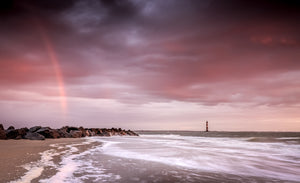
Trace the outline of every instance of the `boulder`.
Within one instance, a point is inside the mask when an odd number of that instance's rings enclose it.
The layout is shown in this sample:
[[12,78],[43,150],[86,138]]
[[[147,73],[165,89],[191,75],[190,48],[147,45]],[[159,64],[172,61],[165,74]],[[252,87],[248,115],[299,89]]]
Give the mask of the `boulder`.
[[7,137],[6,138],[6,134],[5,130],[1,130],[0,128],[0,139],[6,139]]
[[60,129],[57,130],[57,131],[60,135],[61,138],[71,138],[71,134],[66,131],[66,129],[62,128]]
[[4,130],[4,128],[2,124],[0,124],[0,130]]
[[95,131],[96,135],[100,133],[100,129],[99,128],[95,128],[94,133]]
[[10,129],[11,130],[6,130],[6,135],[7,139],[14,139],[19,135],[18,130]]
[[67,131],[67,129],[70,127],[66,126],[64,126],[60,128],[60,130]]
[[90,136],[95,136],[97,134],[93,131],[90,131]]
[[33,133],[34,132],[35,132],[43,127],[40,126],[36,126],[32,127],[28,130]]
[[25,139],[34,140],[45,140],[45,137],[42,135],[38,133],[35,132],[31,133],[33,132],[29,132],[25,135]]
[[109,131],[111,131],[111,135],[113,136],[116,135],[116,130],[117,129],[113,128]]
[[87,136],[91,136],[91,131],[89,130],[85,130],[86,137]]
[[41,128],[35,132],[38,133],[42,135],[46,138],[60,138],[60,135],[58,131],[54,129],[52,129],[48,127],[43,127]]
[[92,128],[90,129],[91,133],[90,132],[91,136],[95,136],[99,131],[100,130],[96,128]]
[[53,128],[51,132],[50,130],[50,134],[52,135],[52,138],[60,138],[61,137],[58,131],[59,130],[54,129]]
[[7,130],[14,130],[15,129],[14,126],[10,126],[10,128],[9,126]]
[[125,131],[123,130],[118,133],[123,136],[123,135],[127,135]]
[[83,127],[79,127],[79,129],[82,133],[82,137],[85,137],[86,136],[86,132],[84,128]]
[[70,133],[72,138],[78,138],[82,137],[82,131],[78,130],[71,130]]
[[80,130],[76,127],[67,127],[67,132],[70,133],[73,129],[73,131],[77,131]]
[[22,128],[17,130],[19,135],[18,136],[22,137],[20,138],[24,138],[24,137],[29,130],[27,129],[29,128]]
[[42,135],[46,138],[50,138],[50,132],[51,128],[47,127],[43,127],[41,128],[35,132],[38,133]]
[[104,130],[103,132],[103,136],[112,136],[112,132],[111,134],[110,130]]

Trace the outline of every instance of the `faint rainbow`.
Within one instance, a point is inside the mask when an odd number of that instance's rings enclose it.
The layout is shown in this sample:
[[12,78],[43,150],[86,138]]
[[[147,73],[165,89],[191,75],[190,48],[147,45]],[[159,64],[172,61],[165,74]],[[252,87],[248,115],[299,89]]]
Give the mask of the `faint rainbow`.
[[65,87],[64,80],[61,68],[59,62],[58,57],[57,59],[56,53],[53,47],[52,43],[49,38],[46,32],[40,24],[36,24],[39,26],[37,26],[42,39],[44,45],[46,49],[48,55],[51,61],[55,74],[58,86],[60,99],[61,107],[64,114],[65,116],[67,113],[67,103]]

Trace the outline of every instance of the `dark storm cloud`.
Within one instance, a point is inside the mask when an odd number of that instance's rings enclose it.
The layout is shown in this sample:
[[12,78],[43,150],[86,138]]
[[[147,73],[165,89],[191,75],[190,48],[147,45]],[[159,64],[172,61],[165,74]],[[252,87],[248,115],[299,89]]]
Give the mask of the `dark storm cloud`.
[[299,9],[300,5],[299,1],[295,0],[267,0],[261,1],[257,0],[249,1],[241,1],[237,0],[221,1],[216,0],[211,2],[210,6],[209,11],[215,14],[220,15],[225,18],[228,17],[236,19],[246,19],[261,18],[253,21],[259,21],[263,19],[274,19],[274,18],[286,21],[290,21],[286,18],[294,19],[299,18]]
[[[294,95],[288,87],[295,88],[294,80],[297,75],[271,85],[265,92],[260,92],[262,86],[269,84],[268,77],[278,77],[287,72],[298,72],[300,68],[299,53],[300,40],[299,35],[299,3],[295,1],[194,1],[190,0],[180,1],[142,1],[138,0],[126,1],[122,0],[82,1],[47,1],[30,0],[26,1],[2,1],[1,7],[0,52],[1,74],[0,83],[7,85],[25,85],[52,80],[54,75],[41,38],[39,27],[43,29],[51,41],[60,63],[66,84],[69,89],[69,96],[89,98],[109,98],[124,101],[135,100],[144,102],[153,101],[177,100],[197,102],[212,105],[220,103],[241,102],[248,102],[252,100],[258,103],[298,103],[297,99],[292,102],[289,95]],[[283,90],[282,96],[273,93],[285,82],[290,84]],[[281,101],[266,96],[282,97]],[[256,99],[256,94],[264,99]]]
[[125,19],[134,18],[138,11],[137,7],[131,2],[126,0],[125,1],[119,0],[100,0],[101,4],[104,5],[105,9],[107,9],[108,16],[111,21],[117,20],[121,20]]
[[74,2],[73,0],[64,1],[56,0],[50,0],[52,1],[44,0],[26,0],[22,1],[12,0],[3,0],[0,5],[1,15],[6,16],[6,18],[37,12],[41,12],[45,11],[49,13],[54,13],[63,11],[73,6]]

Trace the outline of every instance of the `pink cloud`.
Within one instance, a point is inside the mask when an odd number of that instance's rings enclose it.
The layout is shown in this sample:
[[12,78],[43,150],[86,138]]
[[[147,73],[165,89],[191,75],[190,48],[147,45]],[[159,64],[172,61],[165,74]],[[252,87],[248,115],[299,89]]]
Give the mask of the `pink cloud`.
[[[227,1],[219,4],[211,3],[183,1],[161,1],[153,2],[150,10],[146,8],[149,4],[141,1],[136,4],[125,4],[123,8],[113,3],[109,6],[93,2],[72,3],[47,9],[42,2],[33,2],[29,9],[22,2],[1,17],[0,42],[0,108],[13,113],[6,105],[7,103],[28,118],[26,111],[34,115],[35,105],[42,106],[53,113],[47,115],[49,119],[59,113],[59,89],[54,70],[44,45],[32,20],[38,17],[53,46],[63,77],[71,114],[81,119],[87,118],[94,123],[100,107],[102,113],[111,123],[116,117],[115,106],[121,106],[118,111],[143,108],[140,114],[122,112],[125,120],[129,121],[137,115],[134,121],[143,120],[144,115],[150,118],[158,113],[154,108],[163,103],[169,107],[174,104],[179,110],[162,109],[168,114],[179,113],[180,109],[190,108],[200,111],[195,105],[205,108],[211,108],[210,115],[217,113],[219,106],[225,105],[229,108],[236,106],[235,112],[239,114],[239,106],[244,109],[267,106],[274,109],[298,108],[300,101],[299,75],[300,67],[300,45],[298,12],[292,7],[275,2],[271,5],[267,3]],[[219,112],[226,116],[226,109],[222,108]],[[195,119],[199,119],[196,112],[190,115]],[[113,11],[116,7],[121,9],[117,12]],[[79,114],[82,109],[87,114]],[[30,110],[26,109],[27,104],[31,106]],[[186,114],[180,119],[189,118]],[[107,105],[108,111],[101,105]],[[153,112],[147,113],[147,109]]]

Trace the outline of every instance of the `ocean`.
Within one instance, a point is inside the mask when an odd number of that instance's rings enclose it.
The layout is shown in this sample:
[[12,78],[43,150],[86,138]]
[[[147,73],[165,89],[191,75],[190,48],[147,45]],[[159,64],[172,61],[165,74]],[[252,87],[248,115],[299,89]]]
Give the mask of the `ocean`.
[[99,182],[113,182],[128,183],[137,182],[141,183],[154,182],[164,183],[173,182],[260,182],[300,182],[300,132],[217,132],[163,131],[139,131],[140,137],[123,136],[103,137],[86,137],[84,142],[76,144],[54,144],[52,149],[42,152],[40,161],[24,165],[28,172],[21,179],[13,182],[31,182],[51,183],[68,182],[72,183]]

